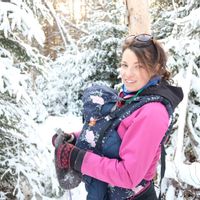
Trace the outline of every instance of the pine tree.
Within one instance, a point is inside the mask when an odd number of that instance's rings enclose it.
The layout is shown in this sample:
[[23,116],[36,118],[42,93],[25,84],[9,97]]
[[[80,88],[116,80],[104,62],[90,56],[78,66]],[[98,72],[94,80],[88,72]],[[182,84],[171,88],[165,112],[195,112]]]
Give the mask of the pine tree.
[[49,154],[47,147],[39,146],[40,137],[37,133],[37,126],[36,122],[42,122],[47,115],[46,110],[41,101],[37,96],[35,81],[36,77],[44,72],[48,66],[48,60],[43,56],[35,46],[42,46],[45,36],[35,13],[42,15],[43,12],[47,14],[47,10],[43,7],[41,2],[29,1],[29,5],[23,1],[11,1],[0,1],[0,64],[1,68],[0,73],[0,157],[0,199],[35,199],[39,196],[47,196],[53,193],[52,183],[50,177],[52,174],[46,172],[47,168],[53,165],[51,161],[47,161],[42,167],[40,161]]

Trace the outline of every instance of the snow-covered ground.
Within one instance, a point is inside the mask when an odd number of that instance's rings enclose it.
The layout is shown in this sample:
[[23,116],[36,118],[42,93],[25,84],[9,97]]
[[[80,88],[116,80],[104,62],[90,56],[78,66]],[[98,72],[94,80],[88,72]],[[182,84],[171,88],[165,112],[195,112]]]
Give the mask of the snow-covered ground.
[[85,200],[86,198],[86,192],[84,186],[84,185],[82,182],[78,187],[69,191],[64,192],[66,193],[58,200]]
[[[52,150],[52,158],[49,158],[53,160],[53,147],[51,143],[51,139],[56,130],[56,129],[60,128],[64,131],[67,132],[78,131],[81,129],[82,125],[82,119],[69,114],[68,116],[59,116],[61,117],[55,116],[51,116],[47,118],[45,122],[38,127],[39,134],[41,137],[41,143],[42,143]],[[86,198],[86,193],[83,182],[78,187],[69,191],[64,192],[66,193],[58,200],[85,200]]]

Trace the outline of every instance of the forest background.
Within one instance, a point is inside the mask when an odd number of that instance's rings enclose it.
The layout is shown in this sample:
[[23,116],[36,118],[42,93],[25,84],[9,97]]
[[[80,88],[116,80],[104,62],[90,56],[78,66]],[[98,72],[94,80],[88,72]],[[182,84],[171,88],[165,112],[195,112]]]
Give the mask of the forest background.
[[[200,0],[150,0],[130,1],[114,0],[0,0],[0,7],[0,200],[23,199],[55,199],[60,198],[66,193],[58,185],[55,174],[53,158],[53,150],[50,139],[54,133],[49,131],[49,137],[38,129],[51,117],[67,117],[72,116],[77,119],[81,119],[81,95],[83,90],[93,82],[103,83],[116,88],[119,83],[117,68],[119,64],[122,39],[129,34],[144,32],[150,33],[164,45],[168,55],[168,66],[172,73],[174,83],[182,87],[184,92],[184,99],[175,112],[175,117],[173,133],[169,141],[166,145],[167,151],[167,167],[162,186],[163,198],[168,200],[177,199],[200,199],[200,101],[200,10]],[[158,166],[158,175],[154,182],[159,185],[160,170]],[[63,126],[71,127],[70,121],[65,120]]]

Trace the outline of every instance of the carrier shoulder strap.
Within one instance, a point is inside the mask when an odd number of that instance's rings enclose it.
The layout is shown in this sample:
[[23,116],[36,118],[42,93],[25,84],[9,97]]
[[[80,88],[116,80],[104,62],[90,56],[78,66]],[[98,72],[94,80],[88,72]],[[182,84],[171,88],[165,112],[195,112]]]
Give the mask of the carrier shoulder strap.
[[[165,105],[166,108],[170,116],[173,112],[171,104],[163,97],[158,95],[149,95],[147,96],[141,96],[134,99],[134,101],[128,103],[123,106],[124,107],[119,108],[112,112],[108,115],[106,117],[108,121],[108,123],[103,127],[99,133],[99,137],[96,144],[96,149],[101,150],[102,142],[103,138],[106,136],[106,132],[109,128],[113,128],[113,129],[117,128],[121,121],[130,115],[136,110],[143,106],[144,105],[151,102],[160,102]],[[166,135],[163,139],[164,142],[166,137],[167,137]]]

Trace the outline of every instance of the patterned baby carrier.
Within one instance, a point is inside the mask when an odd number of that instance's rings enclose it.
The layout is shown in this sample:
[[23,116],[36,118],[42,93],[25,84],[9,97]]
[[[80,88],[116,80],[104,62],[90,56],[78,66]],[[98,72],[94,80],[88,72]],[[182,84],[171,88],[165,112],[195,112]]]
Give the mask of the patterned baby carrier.
[[[117,132],[117,128],[119,124],[122,120],[128,116],[133,112],[145,104],[151,102],[160,102],[164,104],[171,118],[173,112],[172,108],[169,102],[164,98],[158,95],[136,96],[133,101],[130,101],[120,108],[115,105],[119,101],[123,101],[115,90],[104,85],[93,85],[85,90],[83,94],[83,111],[84,123],[83,128],[78,139],[77,138],[76,146],[82,149],[86,150],[90,150],[97,154],[111,158],[120,159],[119,155],[119,151],[121,140]],[[142,180],[135,189],[126,189],[118,187],[113,187],[104,182],[100,181],[88,176],[84,175],[83,177],[88,195],[87,200],[94,199],[103,200],[116,200],[127,199],[135,195],[138,187],[145,187],[150,181]],[[168,131],[163,139],[162,144],[168,134],[171,126],[171,124],[168,130]]]

